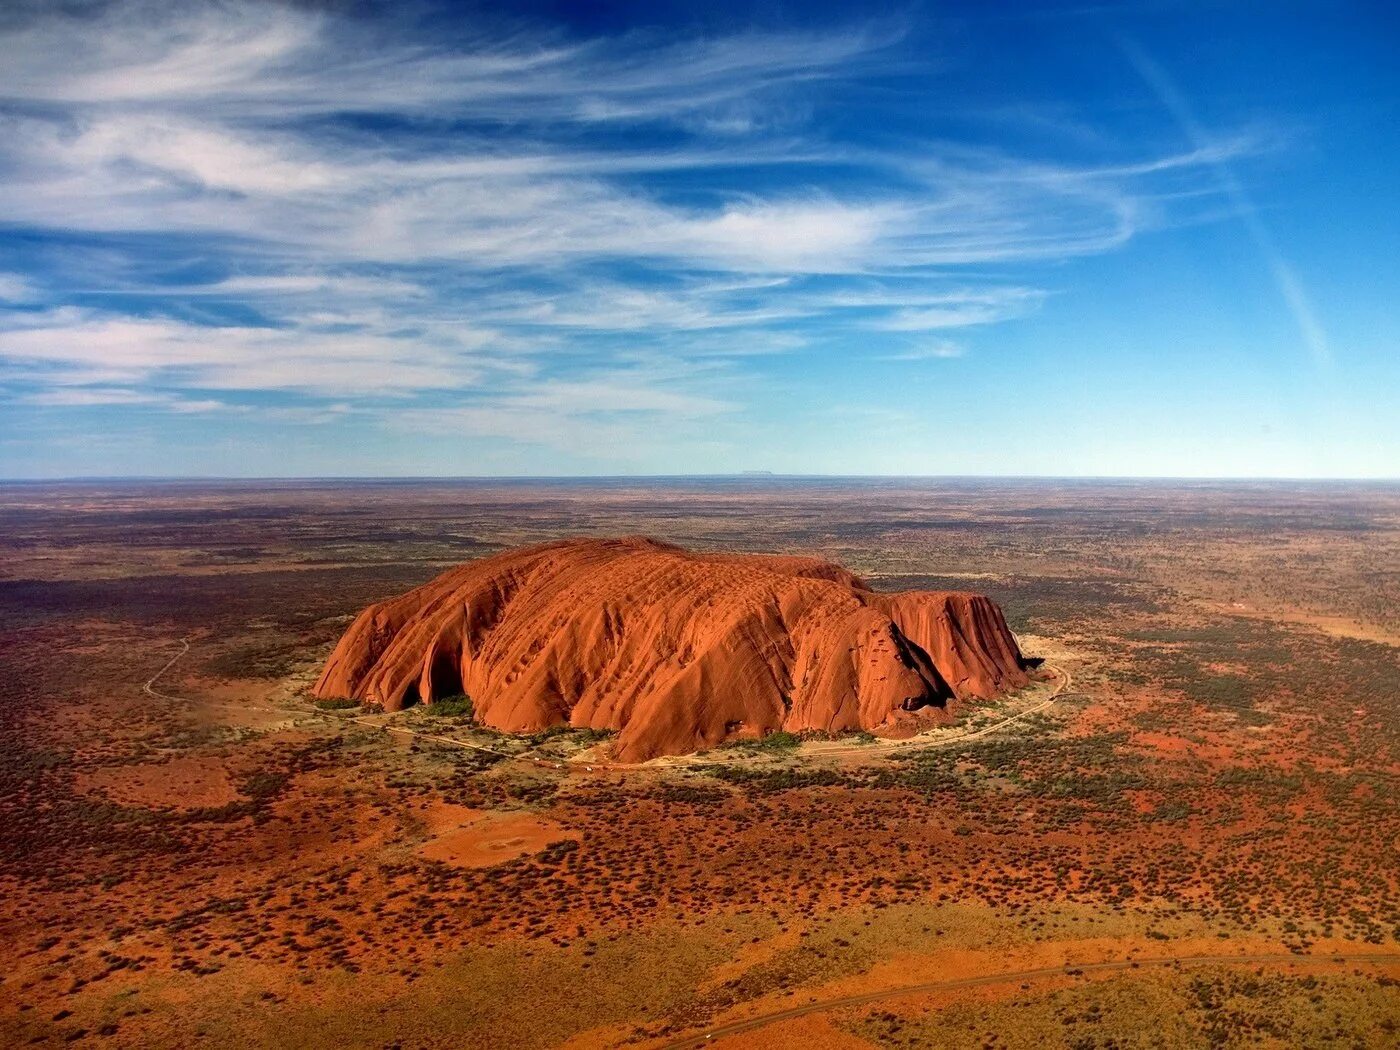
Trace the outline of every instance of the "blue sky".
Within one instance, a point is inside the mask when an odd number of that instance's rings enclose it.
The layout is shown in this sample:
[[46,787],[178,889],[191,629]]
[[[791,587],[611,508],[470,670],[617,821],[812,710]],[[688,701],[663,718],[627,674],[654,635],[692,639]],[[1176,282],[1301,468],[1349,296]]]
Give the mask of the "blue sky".
[[0,476],[666,474],[770,470],[782,473],[1397,477],[1400,461],[1400,22],[1384,3],[916,4],[862,17],[853,5],[589,5],[273,4],[230,2],[7,3],[0,27]]

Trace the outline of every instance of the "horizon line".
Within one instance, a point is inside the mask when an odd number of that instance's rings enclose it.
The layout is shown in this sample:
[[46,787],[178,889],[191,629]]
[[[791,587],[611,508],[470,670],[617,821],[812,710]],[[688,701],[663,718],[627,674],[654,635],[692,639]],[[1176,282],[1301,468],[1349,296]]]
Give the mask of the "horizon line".
[[1400,475],[1345,475],[1323,476],[1266,475],[1072,474],[968,474],[946,473],[910,474],[844,473],[787,473],[757,470],[736,472],[617,474],[511,474],[489,475],[426,474],[216,475],[64,475],[25,477],[0,477],[0,485],[83,483],[191,483],[232,482],[255,483],[290,482],[537,482],[735,480],[755,482],[782,480],[877,480],[1175,482],[1214,482],[1335,483],[1400,484]]

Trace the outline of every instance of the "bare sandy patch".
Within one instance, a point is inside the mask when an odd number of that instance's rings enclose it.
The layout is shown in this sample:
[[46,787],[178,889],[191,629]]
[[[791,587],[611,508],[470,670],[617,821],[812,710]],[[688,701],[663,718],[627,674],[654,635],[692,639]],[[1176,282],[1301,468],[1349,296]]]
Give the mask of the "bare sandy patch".
[[1374,623],[1367,623],[1345,616],[1315,613],[1293,608],[1261,608],[1238,602],[1227,603],[1207,602],[1207,606],[1214,612],[1271,622],[1312,628],[1332,637],[1379,643],[1400,648],[1400,634]]
[[1177,756],[1186,756],[1192,752],[1192,742],[1185,737],[1158,732],[1143,732],[1133,732],[1129,739],[1135,745],[1152,750],[1164,755]]
[[474,868],[488,867],[541,851],[552,843],[565,840],[580,841],[580,834],[553,821],[525,812],[478,810],[450,804],[438,804],[424,813],[423,818],[434,836],[418,850],[423,858],[459,867]]
[[79,776],[77,788],[84,793],[100,793],[115,803],[153,808],[171,808],[185,810],[220,807],[238,801],[240,796],[222,760],[214,758],[176,757],[163,762],[102,768]]

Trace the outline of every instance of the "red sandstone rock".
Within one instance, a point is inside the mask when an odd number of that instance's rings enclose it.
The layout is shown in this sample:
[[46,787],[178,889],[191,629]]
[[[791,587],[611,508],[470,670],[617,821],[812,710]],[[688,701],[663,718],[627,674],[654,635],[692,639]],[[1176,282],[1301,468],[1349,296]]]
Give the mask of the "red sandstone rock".
[[354,697],[391,710],[463,692],[472,697],[479,722],[504,731],[537,731],[556,724],[617,731],[615,757],[627,762],[705,749],[732,738],[761,736],[771,731],[876,729],[914,718],[911,712],[952,699],[988,698],[1026,683],[1021,653],[997,606],[985,596],[955,592],[876,593],[844,568],[813,558],[692,553],[648,538],[564,541],[516,550],[455,568],[427,584],[364,610],[342,638],[313,690],[318,697]]

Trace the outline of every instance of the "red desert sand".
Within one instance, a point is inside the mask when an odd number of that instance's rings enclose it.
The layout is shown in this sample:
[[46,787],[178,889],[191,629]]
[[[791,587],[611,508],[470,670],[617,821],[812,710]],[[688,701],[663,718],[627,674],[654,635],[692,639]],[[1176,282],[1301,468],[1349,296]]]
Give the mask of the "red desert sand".
[[425,815],[425,823],[434,836],[419,848],[419,854],[427,859],[458,867],[475,868],[488,867],[542,850],[555,843],[580,840],[580,834],[551,821],[529,813],[480,810],[448,804],[438,804]]
[[342,638],[315,687],[317,697],[353,697],[392,710],[464,693],[472,697],[478,722],[506,732],[535,732],[554,725],[617,731],[614,758],[627,763],[711,748],[729,739],[756,738],[776,730],[837,732],[889,728],[912,721],[920,708],[945,706],[950,699],[990,698],[1026,683],[1025,662],[998,606],[985,596],[956,592],[876,593],[848,570],[816,558],[694,553],[647,538],[565,541],[524,548],[458,567],[411,592],[365,608]]

